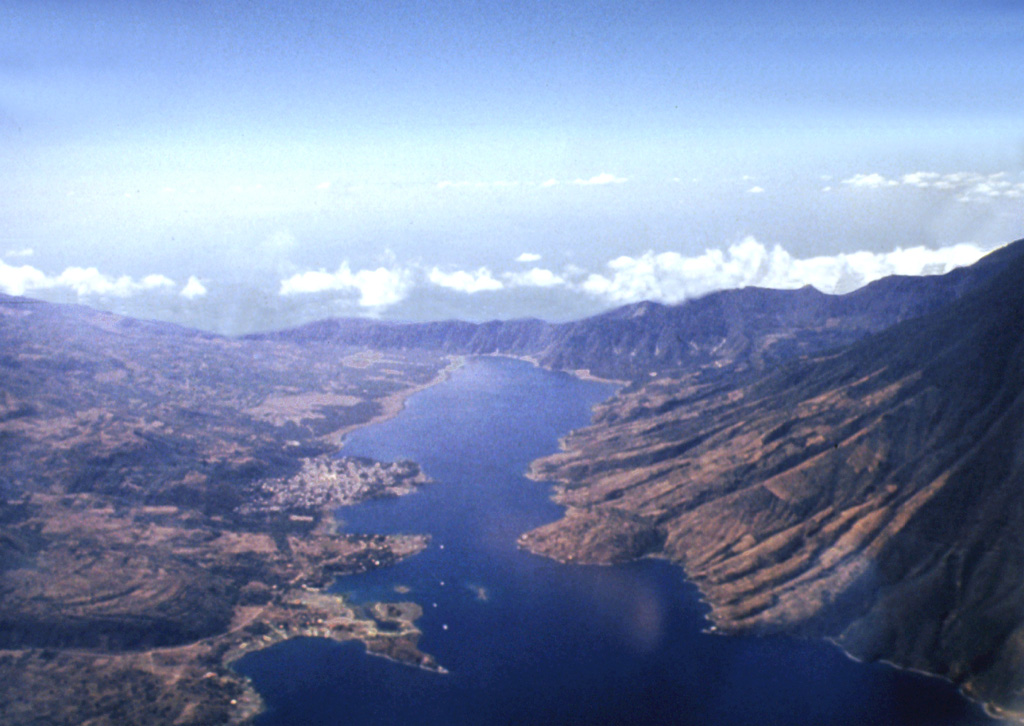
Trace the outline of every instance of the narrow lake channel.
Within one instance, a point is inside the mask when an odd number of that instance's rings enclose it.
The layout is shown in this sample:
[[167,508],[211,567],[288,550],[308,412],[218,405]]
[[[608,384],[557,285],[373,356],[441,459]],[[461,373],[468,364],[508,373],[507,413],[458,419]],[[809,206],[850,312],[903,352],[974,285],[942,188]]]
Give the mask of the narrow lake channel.
[[446,382],[414,395],[397,418],[351,433],[343,453],[385,460],[415,459],[436,482],[411,495],[338,510],[346,532],[423,532],[433,536],[428,550],[396,566],[338,580],[333,589],[358,601],[413,600],[423,607],[421,647],[451,672],[439,675],[366,655],[361,645],[304,637],[244,657],[235,667],[251,679],[268,704],[259,726],[395,724],[457,726],[463,724],[690,724],[697,726],[783,724],[787,726],[995,724],[944,682],[880,665],[855,663],[829,643],[781,638],[725,637],[704,633],[706,606],[678,568],[653,560],[613,568],[564,565],[518,550],[516,536],[561,515],[546,483],[529,481],[523,475],[532,460],[556,450],[559,437],[588,422],[592,405],[611,394],[612,388],[508,359],[472,359]]

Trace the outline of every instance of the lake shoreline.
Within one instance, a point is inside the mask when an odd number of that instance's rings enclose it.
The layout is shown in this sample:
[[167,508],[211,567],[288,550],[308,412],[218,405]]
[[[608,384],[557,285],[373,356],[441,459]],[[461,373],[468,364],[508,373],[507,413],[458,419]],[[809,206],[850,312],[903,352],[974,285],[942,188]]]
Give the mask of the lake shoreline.
[[[458,723],[489,723],[514,713],[518,722],[677,723],[681,708],[709,726],[749,724],[753,715],[798,726],[846,726],[850,724],[982,724],[975,708],[945,683],[922,682],[894,669],[862,666],[820,639],[769,638],[738,635],[722,638],[709,626],[707,601],[681,568],[662,557],[647,556],[620,566],[572,567],[520,550],[515,541],[519,533],[558,519],[563,508],[550,500],[549,483],[537,484],[522,476],[529,463],[553,450],[562,436],[586,423],[593,406],[608,396],[608,389],[589,389],[577,376],[551,375],[527,361],[483,355],[466,362],[465,373],[409,402],[401,418],[351,434],[343,454],[384,460],[415,459],[438,484],[409,497],[363,503],[344,509],[347,531],[430,532],[435,545],[398,565],[340,579],[334,584],[359,602],[391,599],[401,584],[401,597],[424,605],[422,646],[451,670],[451,678],[425,680],[410,669],[377,666],[360,654],[304,647],[266,653],[253,679],[277,715],[264,724],[331,724],[341,708],[354,724],[419,723],[425,726]],[[718,671],[734,674],[727,680],[707,680]],[[709,682],[721,694],[709,699]]]

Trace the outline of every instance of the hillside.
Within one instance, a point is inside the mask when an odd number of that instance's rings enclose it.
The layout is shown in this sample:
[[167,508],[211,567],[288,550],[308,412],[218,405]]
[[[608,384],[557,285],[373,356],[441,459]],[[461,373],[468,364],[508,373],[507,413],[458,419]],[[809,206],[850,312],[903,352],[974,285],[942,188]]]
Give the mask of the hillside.
[[1005,251],[994,258],[1002,270],[951,305],[820,358],[792,362],[753,382],[695,373],[663,377],[622,393],[599,409],[593,425],[567,437],[565,451],[535,463],[534,476],[559,481],[556,498],[569,507],[564,519],[523,536],[522,543],[534,551],[568,561],[606,563],[647,555],[664,556],[682,565],[712,603],[712,621],[722,631],[791,632],[833,637],[857,657],[886,660],[947,677],[1000,713],[1024,716],[1024,505],[1020,495],[1024,475],[1024,260]]
[[388,612],[354,607],[318,591],[339,575],[386,565],[424,549],[426,536],[336,534],[330,509],[369,497],[405,494],[426,481],[415,464],[334,458],[342,432],[393,411],[409,393],[438,379],[447,361],[433,354],[375,354],[337,346],[236,340],[90,310],[0,295],[0,641],[0,722],[7,724],[186,724],[241,723],[259,711],[259,699],[228,664],[245,652],[300,634],[362,640],[370,650],[431,669],[438,666],[417,648],[416,607],[410,603]]
[[[511,322],[402,324],[363,320],[330,320],[287,331],[235,339],[68,306],[0,295],[0,721],[74,723],[95,716],[99,723],[209,723],[248,719],[260,705],[226,664],[247,650],[305,633],[362,641],[373,651],[435,670],[439,665],[417,649],[416,606],[409,603],[388,614],[354,607],[317,591],[336,575],[385,565],[424,548],[424,536],[337,535],[324,511],[364,498],[402,494],[425,482],[416,464],[334,458],[343,432],[395,411],[408,394],[439,379],[454,353],[528,356],[543,365],[631,381],[595,411],[593,424],[566,437],[564,451],[533,464],[533,476],[557,482],[556,498],[568,507],[563,519],[522,536],[522,546],[568,562],[616,562],[644,556],[666,557],[682,565],[708,598],[721,631],[785,632],[834,638],[852,653],[944,675],[1004,714],[1024,715],[1024,507],[1018,492],[1024,469],[1024,240],[1004,247],[973,266],[938,277],[888,278],[846,295],[755,289],[726,291],[674,306],[642,302],[575,323]],[[105,716],[96,710],[101,702],[120,705]]]

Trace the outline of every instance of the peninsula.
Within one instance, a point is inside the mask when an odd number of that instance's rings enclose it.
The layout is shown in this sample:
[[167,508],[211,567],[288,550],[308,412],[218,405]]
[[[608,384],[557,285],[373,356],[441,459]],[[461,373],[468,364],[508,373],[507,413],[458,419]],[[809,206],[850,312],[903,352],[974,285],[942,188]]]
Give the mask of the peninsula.
[[[0,362],[6,384],[0,401],[0,656],[5,722],[28,723],[35,712],[58,724],[96,717],[95,723],[228,723],[248,719],[259,706],[227,664],[242,653],[297,634],[361,640],[370,651],[435,671],[441,666],[417,649],[417,604],[355,606],[321,591],[335,576],[386,565],[427,546],[422,535],[338,535],[324,511],[369,497],[406,493],[427,482],[416,464],[336,458],[343,432],[394,412],[407,394],[441,378],[455,355],[507,355],[532,359],[542,366],[627,381],[615,396],[595,408],[592,424],[565,437],[562,451],[532,464],[531,476],[555,482],[555,499],[567,507],[564,518],[521,536],[522,547],[569,563],[611,563],[656,556],[679,564],[704,593],[719,632],[791,633],[833,639],[852,654],[944,676],[998,715],[1024,721],[1024,584],[1024,509],[1020,505],[1024,348],[1024,240],[1004,247],[970,267],[932,278],[886,278],[848,295],[831,296],[812,290],[728,290],[672,307],[642,302],[574,323],[509,322],[405,324],[331,319],[291,330],[233,339],[18,298],[0,297]],[[50,697],[58,683],[72,694],[62,701]]]
[[335,533],[332,508],[369,498],[405,494],[427,483],[417,464],[336,458],[338,438],[347,430],[397,410],[405,395],[442,377],[450,359],[438,354],[374,353],[331,344],[314,345],[232,340],[158,323],[141,322],[78,307],[54,305],[0,296],[0,362],[4,383],[0,406],[0,719],[7,724],[200,724],[245,722],[260,709],[259,698],[229,664],[243,654],[301,634],[363,642],[369,651],[436,672],[444,668],[417,648],[419,607],[412,603],[357,606],[322,591],[337,576],[385,566],[427,547],[425,535],[356,535]]
[[711,603],[713,624],[721,632],[780,632],[833,639],[859,658],[878,660],[946,677],[997,715],[1024,720],[1024,679],[1021,674],[1024,591],[1021,579],[1024,515],[1019,504],[1022,371],[1024,240],[995,251],[975,264],[937,277],[888,277],[846,295],[826,295],[814,290],[727,290],[672,306],[644,302],[577,322],[553,324],[532,320],[476,324],[456,322],[405,325],[375,321],[329,320],[264,337],[272,340],[362,342],[380,350],[515,355],[549,367],[629,381],[614,398],[597,407],[592,425],[564,439],[564,451],[532,464],[531,476],[556,482],[555,499],[568,508],[563,519],[521,536],[521,546],[566,562],[615,563],[646,556],[667,558],[681,565]]

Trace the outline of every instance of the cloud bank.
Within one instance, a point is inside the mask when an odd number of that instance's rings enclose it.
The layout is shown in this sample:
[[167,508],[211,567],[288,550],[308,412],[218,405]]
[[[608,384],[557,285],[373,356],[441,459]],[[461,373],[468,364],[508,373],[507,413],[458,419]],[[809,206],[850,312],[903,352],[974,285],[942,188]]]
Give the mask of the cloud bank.
[[73,292],[80,297],[93,297],[104,296],[125,298],[142,292],[175,287],[174,281],[162,274],[151,274],[139,279],[124,275],[115,278],[100,272],[97,268],[69,267],[58,275],[48,275],[36,267],[29,265],[12,266],[0,260],[0,290],[11,295],[24,295],[32,292],[48,290],[63,290]]
[[448,273],[442,271],[437,267],[433,267],[428,276],[429,281],[437,286],[471,294],[486,291],[496,291],[504,288],[504,284],[499,280],[493,277],[491,272],[486,268],[482,267],[474,272],[459,270]]
[[842,180],[842,184],[852,188],[871,189],[909,187],[926,190],[935,190],[955,193],[957,201],[966,202],[989,200],[1001,198],[1010,199],[1018,199],[1024,197],[1024,182],[1012,182],[1004,171],[986,175],[975,172],[964,172],[942,173],[927,171],[918,171],[901,175],[897,178],[889,178],[879,173],[857,174],[847,179]]
[[872,173],[868,174],[857,174],[850,178],[841,181],[841,183],[855,188],[878,188],[892,186],[898,186],[899,182],[888,179],[877,173]]
[[672,304],[720,290],[754,286],[793,290],[810,284],[825,293],[845,293],[887,276],[943,274],[955,268],[972,264],[989,251],[974,244],[966,243],[935,249],[920,246],[881,252],[861,251],[800,259],[778,245],[768,247],[752,236],[724,249],[709,249],[696,256],[672,251],[657,253],[650,251],[637,256],[622,255],[607,262],[600,273],[567,265],[560,271],[534,266],[527,270],[495,273],[485,266],[472,270],[414,267],[353,271],[346,260],[333,274],[322,270],[299,273],[281,282],[281,296],[337,291],[358,293],[360,307],[383,308],[405,301],[413,290],[443,289],[469,295],[485,292],[512,294],[521,289],[561,289],[599,299],[613,305],[649,300]]
[[972,264],[987,252],[973,244],[963,244],[937,249],[918,247],[876,253],[864,251],[798,259],[777,244],[771,250],[751,236],[725,250],[713,249],[696,256],[685,256],[677,252],[646,253],[638,257],[622,256],[609,261],[605,274],[589,274],[580,287],[583,291],[615,303],[626,303],[647,300],[674,303],[718,290],[754,286],[788,289],[811,285],[826,293],[847,292],[888,275],[917,275],[946,273],[956,267]]
[[[779,245],[769,247],[751,236],[724,249],[709,249],[695,256],[673,251],[617,256],[597,271],[568,264],[558,270],[538,266],[494,272],[488,267],[466,270],[416,264],[383,266],[372,269],[354,269],[346,259],[332,273],[323,269],[300,272],[280,281],[278,292],[283,297],[324,294],[375,313],[408,300],[414,291],[425,294],[442,290],[468,295],[486,292],[516,295],[518,291],[562,291],[557,294],[575,293],[605,304],[614,305],[650,300],[673,304],[720,290],[754,286],[789,289],[811,285],[826,293],[845,293],[888,275],[938,275],[975,262],[989,251],[969,242],[936,249],[919,246],[880,252],[861,251],[824,256],[798,258]],[[207,285],[193,274],[181,287],[164,274],[152,274],[139,278],[106,275],[94,267],[69,267],[59,274],[50,275],[29,264],[13,265],[0,260],[0,291],[17,296],[47,291],[69,293],[83,299],[126,298],[142,294],[176,295],[189,301],[208,296]],[[517,264],[535,262],[539,255],[524,253],[515,259]],[[914,183],[934,183],[942,178],[916,179]]]
[[408,272],[401,269],[392,270],[382,267],[375,269],[363,269],[353,273],[347,262],[342,262],[337,271],[331,273],[321,270],[298,273],[282,281],[278,293],[283,296],[337,291],[358,293],[358,304],[365,308],[380,308],[396,304],[405,298],[411,283]]
[[556,274],[550,270],[542,268],[534,267],[529,270],[524,272],[506,274],[505,277],[513,287],[531,287],[550,288],[565,285],[567,282],[565,278]]

